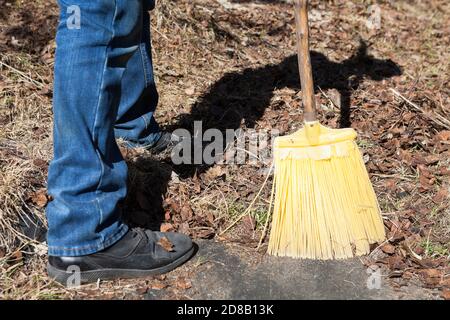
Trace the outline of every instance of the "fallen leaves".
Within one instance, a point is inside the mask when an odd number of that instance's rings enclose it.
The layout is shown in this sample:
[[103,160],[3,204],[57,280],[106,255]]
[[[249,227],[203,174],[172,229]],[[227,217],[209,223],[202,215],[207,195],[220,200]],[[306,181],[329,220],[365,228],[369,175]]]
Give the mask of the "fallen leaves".
[[244,228],[247,232],[253,232],[256,228],[256,222],[255,218],[249,215],[246,215],[246,216],[242,218],[241,222],[240,222]]
[[160,281],[157,280],[152,282],[150,288],[153,290],[162,290],[168,287],[169,285],[167,283]]
[[420,191],[423,192],[427,191],[432,187],[436,180],[436,179],[431,172],[425,165],[421,164],[419,166],[418,164],[419,177],[420,187]]
[[395,253],[395,247],[392,245],[388,243],[386,244],[384,244],[381,248],[382,251],[387,254],[391,254]]
[[450,139],[450,131],[448,130],[442,130],[444,131],[440,131],[436,136],[440,141],[449,141]]
[[215,233],[215,232],[214,228],[210,227],[199,227],[201,228],[194,229],[194,233],[197,238],[202,239],[210,239],[214,237]]
[[220,166],[216,165],[207,170],[205,174],[204,175],[204,179],[209,183],[218,178],[224,177],[226,174],[226,170]]
[[159,245],[165,250],[168,252],[173,252],[174,250],[174,246],[171,241],[166,238],[168,237],[161,237],[157,243]]
[[42,188],[44,189],[40,189],[30,195],[30,199],[33,204],[40,208],[44,208],[47,204],[49,201],[49,197],[47,194],[47,193],[46,189]]
[[445,288],[442,292],[442,298],[445,300],[450,300],[450,289]]
[[180,214],[183,221],[187,222],[191,221],[194,215],[193,211],[189,204],[187,203],[186,203],[181,207]]
[[419,270],[418,273],[421,277],[422,281],[424,282],[427,287],[431,287],[432,288],[437,286],[441,283],[442,275],[442,271],[435,269],[422,269],[424,270]]
[[421,276],[429,278],[438,278],[440,279],[442,275],[442,271],[435,269],[421,269],[423,270],[419,270],[418,272]]
[[442,186],[433,198],[433,202],[438,203],[438,204],[443,202],[449,198],[449,187],[447,186]]
[[24,257],[22,251],[18,250],[8,255],[6,261],[8,265],[13,266],[22,263]]
[[186,235],[190,235],[191,233],[190,229],[189,224],[188,222],[183,222],[179,225],[178,229],[178,233],[179,232]]
[[388,257],[387,260],[388,265],[391,270],[402,270],[406,268],[406,265],[402,258],[399,256],[390,256],[392,257]]
[[191,282],[187,280],[183,277],[179,277],[175,283],[175,286],[180,289],[185,290],[190,289],[192,286]]
[[162,223],[160,227],[160,232],[169,232],[174,230],[174,228],[172,224],[168,223]]
[[[450,176],[449,163],[450,131],[438,126],[391,95],[388,88],[393,87],[421,108],[448,115],[448,100],[443,90],[442,75],[427,76],[427,66],[416,62],[427,56],[422,50],[423,34],[418,26],[422,20],[408,14],[390,17],[390,11],[386,10],[383,41],[371,40],[369,51],[374,53],[377,58],[367,55],[352,60],[349,56],[363,53],[358,51],[357,34],[360,30],[350,23],[359,12],[364,12],[364,5],[353,4],[353,8],[328,4],[318,11],[316,2],[312,4],[315,13],[320,12],[324,17],[338,9],[339,13],[334,19],[312,19],[312,43],[316,51],[313,56],[317,84],[327,97],[317,105],[326,105],[318,113],[324,123],[335,128],[339,125],[339,109],[349,107],[351,124],[365,140],[364,158],[373,176],[376,191],[382,201],[384,211],[397,213],[386,225],[390,242],[379,248],[385,256],[392,257],[386,265],[397,271],[407,268],[410,272],[396,272],[404,276],[424,269],[443,268],[444,263],[435,264],[421,244],[436,233],[437,217],[430,217],[430,212],[436,213],[439,208],[446,208],[449,196],[446,182]],[[200,117],[230,128],[243,127],[261,129],[277,128],[283,132],[293,130],[292,124],[301,121],[302,113],[297,110],[301,100],[294,57],[286,58],[286,52],[295,52],[291,11],[286,10],[285,4],[266,4],[248,12],[231,13],[196,1],[181,1],[155,13],[162,16],[161,33],[156,33],[155,49],[161,56],[158,66],[161,76],[160,84],[163,91],[170,93],[162,97],[162,123],[184,127],[175,118],[200,104]],[[183,168],[172,168],[158,180],[150,176],[143,184],[132,179],[131,203],[136,212],[133,222],[145,225],[153,216],[164,232],[177,231],[199,238],[210,238],[227,222],[227,205],[246,204],[254,195],[259,185],[258,173],[248,165],[239,167],[216,165],[211,167],[189,166],[185,172]],[[50,200],[43,189],[29,198],[38,208],[44,208]],[[243,219],[240,230],[245,234],[254,235],[256,222],[250,217]],[[30,55],[32,59],[40,59],[51,65],[53,48],[46,48],[42,54]],[[139,159],[139,166],[131,171],[138,180],[147,173],[146,160]],[[120,148],[128,162],[138,159],[137,151]],[[35,50],[35,39],[15,39],[15,44],[30,45],[29,50]],[[49,163],[43,159],[34,159],[32,168],[45,170]],[[403,65],[404,75],[388,77],[396,63]],[[30,24],[44,40],[45,24],[38,28],[34,22],[43,20],[30,19]],[[34,137],[44,136],[46,126],[40,124],[38,129],[32,129]],[[185,22],[182,31],[172,28],[174,19]],[[27,186],[43,186],[41,177],[36,185],[27,178],[22,183]],[[399,34],[390,24],[390,19],[403,28]],[[30,75],[46,76],[44,70],[31,70]],[[215,30],[211,26],[209,10],[215,13]],[[186,19],[183,14],[198,7],[196,14]],[[344,92],[351,81],[351,96]],[[393,8],[387,3],[382,3],[383,10]],[[46,95],[49,90],[45,88],[36,94]],[[425,75],[413,80],[409,78],[415,74]],[[231,77],[223,78],[224,73],[236,74]],[[408,54],[414,59],[399,59]],[[248,240],[243,240],[242,245],[252,245]],[[433,279],[426,271],[424,279]],[[162,201],[162,197],[171,200],[170,204]],[[220,103],[231,107],[221,109]],[[386,63],[390,57],[395,61]],[[438,238],[431,240],[446,242]],[[48,46],[48,39],[42,44]],[[204,51],[205,44],[210,50]],[[23,145],[24,140],[16,139]],[[434,51],[442,50],[434,46]]]

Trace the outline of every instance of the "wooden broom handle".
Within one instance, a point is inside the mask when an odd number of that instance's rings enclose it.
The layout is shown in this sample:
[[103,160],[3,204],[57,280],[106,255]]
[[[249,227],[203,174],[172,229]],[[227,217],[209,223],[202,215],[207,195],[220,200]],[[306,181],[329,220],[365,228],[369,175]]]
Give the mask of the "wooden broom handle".
[[312,71],[310,54],[309,49],[309,37],[308,14],[308,0],[296,0],[295,11],[297,42],[298,61],[301,85],[304,110],[304,117],[305,121],[316,121],[316,109]]

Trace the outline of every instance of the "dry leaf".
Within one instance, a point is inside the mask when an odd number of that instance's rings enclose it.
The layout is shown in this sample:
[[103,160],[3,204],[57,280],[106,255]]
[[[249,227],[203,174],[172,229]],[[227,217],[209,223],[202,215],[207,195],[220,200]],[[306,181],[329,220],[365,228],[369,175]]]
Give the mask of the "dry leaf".
[[448,197],[449,193],[448,188],[447,186],[442,186],[444,187],[441,187],[437,194],[433,197],[433,201],[436,203],[440,203],[445,201]]
[[185,93],[188,95],[194,95],[195,93],[195,86],[192,86],[190,87],[186,89],[185,88]]
[[211,239],[215,234],[215,232],[213,228],[204,228],[206,229],[202,229],[195,232],[196,237],[203,239]]
[[178,213],[180,211],[180,207],[178,203],[174,200],[173,200],[169,202],[169,205],[171,209],[174,213]]
[[436,269],[424,269],[417,272],[421,275],[426,278],[440,278],[442,274],[442,272]]
[[47,168],[48,166],[48,162],[42,159],[37,158],[33,160],[33,165],[34,165],[40,169],[43,170]]
[[398,256],[392,256],[387,259],[387,260],[389,267],[391,270],[398,269],[396,270],[401,270],[405,268],[406,266],[406,264],[404,263],[402,258]]
[[441,285],[446,288],[450,289],[450,277],[447,278],[443,280],[442,279]]
[[156,282],[151,283],[151,289],[156,290],[160,290],[164,289],[168,287],[168,284],[165,283],[160,281],[156,281]]
[[195,173],[193,179],[192,177],[192,181],[194,184],[194,189],[195,193],[199,194],[201,191],[201,185],[199,180],[197,176],[197,173]]
[[450,140],[450,131],[446,130],[444,131],[442,131],[437,134],[438,139],[442,141],[445,141]]
[[183,233],[181,234],[189,235],[190,233],[189,223],[188,222],[184,222],[180,224],[178,228],[178,232]]
[[220,166],[217,165],[209,169],[208,170],[205,174],[205,177],[206,181],[210,181],[208,182],[215,180],[216,178],[223,177],[226,173],[224,169]]
[[174,228],[172,224],[168,223],[162,223],[160,227],[160,231],[163,232],[169,232],[173,230]]
[[206,213],[206,217],[207,221],[211,224],[214,224],[215,219],[214,215],[210,212],[209,211]]
[[166,280],[167,276],[164,274],[160,275],[156,275],[155,278],[156,279],[162,281]]
[[165,221],[170,221],[171,217],[170,209],[169,211],[168,209],[165,213],[165,214],[164,218],[165,216]]
[[386,243],[388,244],[383,245],[381,248],[381,249],[384,253],[391,254],[395,253],[395,247],[393,245]]
[[102,294],[98,296],[99,299],[104,300],[111,300],[116,298],[116,294],[114,292],[110,292],[108,293]]
[[[418,167],[419,173],[422,177],[423,176],[428,179],[432,179],[433,177],[433,176],[429,169],[423,164],[419,164]],[[424,161],[426,162],[425,159]]]
[[15,251],[9,256],[8,260],[8,264],[13,265],[14,265],[21,262],[23,259],[23,255],[21,251]]
[[440,280],[439,278],[431,277],[427,277],[423,278],[423,281],[427,287],[432,288],[438,286],[440,282]]
[[420,188],[422,192],[430,189],[434,183],[435,182],[435,178],[434,177],[430,171],[425,165],[421,164],[419,165],[418,166],[419,176]]
[[193,212],[189,204],[188,205],[187,203],[183,205],[181,209],[180,214],[183,220],[184,221],[188,221],[192,220],[193,214]]
[[40,189],[32,194],[31,196],[31,200],[34,204],[40,208],[42,208],[46,206],[48,202],[48,198],[47,196],[46,189]]
[[159,245],[165,250],[169,252],[174,252],[173,245],[166,237],[162,237],[157,243]]
[[442,294],[442,298],[446,300],[450,300],[450,289],[445,288],[444,290],[443,288]]
[[419,255],[425,254],[424,253],[425,251],[423,247],[419,246],[417,246],[414,248],[414,252]]
[[426,156],[425,159],[427,165],[432,165],[438,163],[440,161],[440,157],[437,155],[428,155],[430,156]]
[[385,188],[389,190],[391,192],[395,192],[397,189],[398,180],[396,179],[388,179],[386,180],[385,180],[383,184],[384,184]]
[[256,222],[255,218],[249,215],[247,215],[242,218],[241,223],[247,231],[251,231],[255,230],[256,226]]
[[406,150],[399,149],[399,153],[401,160],[401,161],[410,166],[411,165],[413,161],[413,156],[412,158],[411,152],[410,152]]
[[192,286],[191,282],[185,279],[185,278],[179,277],[175,284],[177,288],[185,290],[190,289]]

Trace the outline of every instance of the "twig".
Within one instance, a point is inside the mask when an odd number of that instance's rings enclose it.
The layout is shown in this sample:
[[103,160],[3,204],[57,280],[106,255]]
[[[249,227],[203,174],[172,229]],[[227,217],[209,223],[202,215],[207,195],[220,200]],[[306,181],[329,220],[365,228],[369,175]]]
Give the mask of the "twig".
[[260,189],[253,200],[252,201],[245,211],[229,225],[226,229],[222,231],[219,235],[223,235],[225,233],[235,225],[244,217],[248,214],[256,201],[259,197],[262,191],[267,183],[268,180],[271,175],[271,172],[273,168],[273,164],[272,164],[266,177]]
[[[430,120],[439,125],[449,130],[450,130],[450,121],[445,118],[437,113],[433,113],[433,117],[427,114],[424,110],[414,103],[412,102],[397,91],[395,89],[391,88],[390,89],[394,94],[402,99],[408,104],[416,110],[420,112]],[[439,120],[435,119],[438,118]]]
[[319,90],[324,96],[327,100],[328,99],[332,106],[334,108],[339,110],[340,109],[327,94],[322,90],[320,86],[318,86]]
[[[273,183],[272,188],[270,200],[269,205],[269,210],[264,227],[264,229],[259,242],[256,250],[260,250],[259,249],[266,236],[268,225],[271,217],[272,211],[273,198],[275,189],[275,183]],[[270,174],[270,171],[269,172]]]
[[151,30],[156,32],[157,33],[164,39],[167,41],[170,41],[168,37],[161,32],[156,28],[152,28]]
[[371,256],[377,252],[377,251],[381,250],[381,247],[390,242],[393,238],[394,237],[389,237],[391,238],[387,239],[380,244],[369,253],[369,256]]
[[394,174],[390,175],[388,174],[384,174],[370,173],[371,177],[372,176],[383,178],[395,178],[401,180],[407,181],[411,181],[413,180],[411,179],[415,177],[410,178],[407,177],[409,176],[401,176]]
[[29,81],[33,84],[40,88],[44,88],[45,86],[44,84],[33,79],[21,71],[1,61],[0,60],[0,64],[6,67],[14,72],[18,74],[24,78]]

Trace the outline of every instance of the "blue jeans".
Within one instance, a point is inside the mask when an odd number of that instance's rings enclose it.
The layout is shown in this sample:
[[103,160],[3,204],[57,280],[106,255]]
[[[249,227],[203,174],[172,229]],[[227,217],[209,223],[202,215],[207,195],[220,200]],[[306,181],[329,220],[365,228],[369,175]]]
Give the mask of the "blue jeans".
[[154,144],[160,138],[160,132],[153,115],[158,99],[152,68],[148,9],[152,8],[154,0],[59,0],[60,16],[56,39],[57,46],[54,75],[54,158],[49,167],[48,186],[49,193],[53,198],[47,208],[49,256],[79,256],[97,252],[115,243],[127,232],[128,228],[121,220],[120,204],[127,192],[127,166],[114,139],[120,137],[128,141],[130,146],[145,146]]

